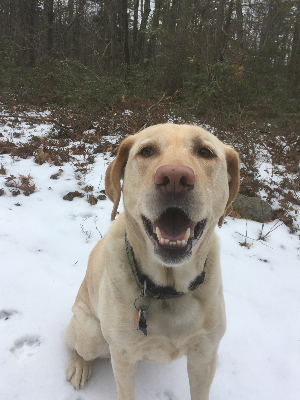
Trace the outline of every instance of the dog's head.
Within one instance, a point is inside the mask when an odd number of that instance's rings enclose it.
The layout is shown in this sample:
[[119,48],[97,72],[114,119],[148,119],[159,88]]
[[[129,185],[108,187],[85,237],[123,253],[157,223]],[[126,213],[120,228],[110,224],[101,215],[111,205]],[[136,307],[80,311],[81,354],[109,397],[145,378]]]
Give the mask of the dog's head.
[[116,159],[109,165],[106,175],[106,193],[114,205],[112,216],[112,221],[115,217],[121,194],[121,179],[123,179],[124,205],[126,212],[135,220],[145,240],[153,242],[155,255],[166,265],[179,265],[192,254],[192,250],[200,241],[202,235],[205,230],[211,230],[217,223],[221,226],[225,217],[232,209],[231,204],[239,191],[239,161],[238,154],[230,147],[225,145],[213,135],[199,127],[186,125],[164,124],[150,127],[139,133],[125,139],[120,146]]

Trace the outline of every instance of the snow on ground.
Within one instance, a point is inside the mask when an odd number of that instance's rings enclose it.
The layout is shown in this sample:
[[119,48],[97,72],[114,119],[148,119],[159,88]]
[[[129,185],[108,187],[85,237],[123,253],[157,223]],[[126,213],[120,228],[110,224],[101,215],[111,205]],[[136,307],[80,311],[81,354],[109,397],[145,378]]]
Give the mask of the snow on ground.
[[[66,164],[61,167],[63,171],[57,180],[50,179],[60,168],[49,164],[37,165],[32,158],[18,159],[2,154],[0,162],[6,169],[6,175],[0,175],[0,187],[6,193],[0,197],[0,371],[0,399],[39,400],[116,400],[117,396],[110,360],[98,360],[94,363],[93,376],[83,391],[77,393],[66,380],[65,371],[71,354],[64,344],[64,330],[72,315],[71,308],[84,275],[89,254],[93,247],[109,227],[112,204],[108,200],[100,200],[93,207],[83,198],[75,198],[72,202],[63,200],[63,196],[78,189],[74,164]],[[221,255],[224,289],[228,323],[227,331],[220,345],[218,365],[211,392],[210,400],[299,400],[300,388],[300,290],[300,246],[298,234],[291,235],[287,227],[275,222],[265,224],[261,235],[262,224],[229,218],[218,232],[221,238]],[[170,364],[140,362],[136,376],[136,399],[190,400],[186,363],[184,358]],[[86,185],[93,185],[98,192],[104,188],[104,174],[109,161],[106,155],[99,154],[93,167],[84,177]],[[21,194],[14,198],[4,179],[11,174],[17,177],[30,175],[36,188],[35,192],[27,197]],[[24,127],[23,141],[30,134],[43,135],[49,126]],[[262,240],[257,240],[268,233],[272,227],[276,228]]]

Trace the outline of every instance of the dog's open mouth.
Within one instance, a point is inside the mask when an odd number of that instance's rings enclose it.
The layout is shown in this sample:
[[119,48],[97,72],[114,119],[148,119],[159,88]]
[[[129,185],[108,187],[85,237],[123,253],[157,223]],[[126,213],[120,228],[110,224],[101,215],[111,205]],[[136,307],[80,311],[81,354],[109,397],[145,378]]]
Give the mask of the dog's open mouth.
[[158,219],[151,221],[144,216],[142,217],[145,229],[149,237],[154,244],[156,253],[167,263],[177,263],[181,261],[185,258],[191,255],[192,246],[196,243],[201,236],[206,223],[206,218],[196,223],[190,220],[187,214],[180,208],[171,207],[166,209]]

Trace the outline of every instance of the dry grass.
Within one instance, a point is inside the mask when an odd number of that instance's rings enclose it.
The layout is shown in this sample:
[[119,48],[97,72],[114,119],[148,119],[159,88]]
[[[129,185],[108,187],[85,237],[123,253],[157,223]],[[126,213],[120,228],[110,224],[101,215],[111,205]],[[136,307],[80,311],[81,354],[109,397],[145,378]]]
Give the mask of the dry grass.
[[[53,128],[46,137],[33,136],[25,143],[14,144],[12,140],[5,140],[0,137],[0,154],[9,154],[13,157],[25,158],[34,157],[36,164],[50,163],[61,167],[68,162],[75,162],[74,155],[83,155],[85,161],[75,165],[79,181],[93,163],[96,153],[108,153],[115,157],[120,141],[125,137],[135,133],[151,125],[168,122],[171,116],[172,122],[183,123],[195,123],[202,125],[210,121],[197,121],[191,116],[181,113],[178,109],[176,118],[167,99],[161,98],[159,102],[152,104],[148,102],[141,104],[135,100],[131,102],[124,101],[110,110],[107,114],[92,118],[82,114],[78,114],[57,108],[45,117],[36,117],[24,116],[23,111],[32,111],[27,107],[12,107],[5,112],[10,118],[1,117],[0,123],[9,124],[12,128],[17,127],[20,122],[25,122],[30,125],[37,124],[53,124]],[[214,121],[216,127],[212,132],[222,140],[236,148],[239,152],[241,160],[241,193],[247,196],[256,197],[263,189],[266,195],[265,200],[272,204],[276,198],[280,206],[275,211],[276,217],[280,219],[294,231],[296,228],[291,214],[298,211],[300,203],[299,195],[300,191],[300,140],[297,134],[292,131],[282,136],[281,132],[268,126],[264,129],[255,127],[245,128],[236,126],[229,129],[222,129],[222,125]],[[259,176],[257,165],[257,157],[264,157],[264,152],[272,165],[271,180],[267,182]],[[27,181],[20,177],[17,185],[13,188],[30,194],[34,189],[31,177],[27,177]],[[88,195],[88,200],[91,205],[96,204],[97,200],[86,188],[82,188]],[[272,181],[272,176],[280,178],[280,185]],[[0,174],[6,175],[5,167],[0,165]],[[113,143],[107,139],[107,136],[116,138]],[[256,149],[260,149],[259,155]],[[11,181],[16,182],[14,177]]]

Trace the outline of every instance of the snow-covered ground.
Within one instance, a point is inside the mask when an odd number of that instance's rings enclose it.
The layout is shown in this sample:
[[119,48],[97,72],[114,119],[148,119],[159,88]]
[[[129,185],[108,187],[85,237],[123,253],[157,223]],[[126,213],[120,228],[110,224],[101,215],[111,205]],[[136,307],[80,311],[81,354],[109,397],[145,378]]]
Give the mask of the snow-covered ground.
[[[93,247],[109,227],[112,205],[109,200],[99,200],[97,204],[92,206],[83,198],[76,198],[71,202],[62,199],[69,192],[78,190],[80,180],[85,180],[80,186],[93,185],[95,198],[104,187],[104,176],[109,160],[106,155],[99,154],[91,168],[79,177],[74,162],[58,167],[48,163],[37,165],[32,157],[27,159],[12,158],[8,155],[0,155],[0,162],[6,170],[6,175],[0,175],[0,186],[5,192],[0,199],[0,400],[41,400],[116,400],[117,396],[110,360],[95,360],[93,375],[83,391],[77,393],[66,380],[65,371],[71,354],[64,344],[64,330],[72,315],[71,308],[85,272],[88,256]],[[228,217],[220,230],[223,279],[228,322],[227,331],[220,345],[217,371],[211,390],[210,400],[299,400],[300,391],[300,243],[298,234],[290,234],[287,227],[278,223],[265,240],[257,240],[272,229],[277,221],[265,224],[261,235],[262,224]],[[136,399],[190,400],[186,363],[184,358],[170,364],[140,362],[136,376]],[[13,189],[5,186],[6,177],[14,175],[16,184],[21,183],[22,176],[30,177],[30,182],[35,185],[35,191],[29,197],[21,193],[15,197],[10,193]],[[24,141],[31,134],[42,136],[51,126],[24,126],[21,138],[16,138],[8,131],[1,131],[5,139]],[[63,170],[56,181],[49,177],[59,172],[59,167]]]

